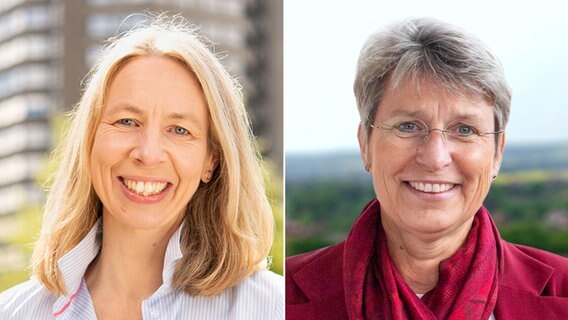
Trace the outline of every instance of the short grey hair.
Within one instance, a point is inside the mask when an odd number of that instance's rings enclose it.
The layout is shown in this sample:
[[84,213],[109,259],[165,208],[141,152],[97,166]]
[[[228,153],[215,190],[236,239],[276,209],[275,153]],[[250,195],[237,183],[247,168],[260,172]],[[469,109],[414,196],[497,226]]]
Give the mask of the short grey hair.
[[505,129],[509,116],[512,92],[505,78],[503,67],[495,55],[479,40],[474,36],[452,25],[430,18],[405,20],[373,33],[364,44],[359,57],[354,84],[354,91],[361,120],[367,133],[369,125],[374,122],[377,109],[388,87],[395,88],[405,81],[426,77],[451,92],[469,96],[481,97],[493,105],[496,131]]

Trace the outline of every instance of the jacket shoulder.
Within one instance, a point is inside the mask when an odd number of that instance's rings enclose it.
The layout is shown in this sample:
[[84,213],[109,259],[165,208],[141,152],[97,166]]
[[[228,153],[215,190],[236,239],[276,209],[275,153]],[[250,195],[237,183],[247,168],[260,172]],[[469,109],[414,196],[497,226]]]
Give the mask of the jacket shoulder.
[[556,269],[562,269],[567,276],[568,274],[568,258],[550,252],[535,248],[522,245],[507,243],[510,246],[514,247],[520,251],[540,261],[550,265]]
[[318,249],[308,252],[292,256],[286,259],[286,273],[293,272],[299,270],[315,261],[332,258],[336,264],[338,259],[341,260],[342,255],[343,251],[343,242],[337,244]]
[[[568,258],[549,252],[535,248],[522,245],[508,243],[504,241],[503,246],[505,253],[505,268],[513,270],[517,278],[523,273],[533,278],[537,276],[537,270],[541,269],[548,268],[547,279],[546,285],[542,288],[534,288],[543,296],[549,296],[568,297]],[[541,264],[544,268],[538,268]]]
[[308,302],[313,292],[326,293],[335,292],[342,289],[343,257],[344,241],[337,244],[294,256],[286,258],[286,304],[298,304]]

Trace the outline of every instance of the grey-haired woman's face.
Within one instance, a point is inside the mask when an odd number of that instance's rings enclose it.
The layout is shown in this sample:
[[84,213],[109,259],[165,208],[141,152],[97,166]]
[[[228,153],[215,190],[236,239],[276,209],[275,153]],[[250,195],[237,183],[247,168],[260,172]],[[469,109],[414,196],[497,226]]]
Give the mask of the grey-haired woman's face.
[[126,226],[145,229],[168,225],[179,221],[187,205],[202,180],[207,181],[210,177],[208,171],[212,169],[213,159],[208,149],[207,136],[209,125],[208,112],[204,98],[196,78],[182,63],[166,57],[146,56],[133,58],[120,69],[111,83],[103,106],[101,120],[97,127],[90,159],[93,186],[103,205],[103,213]]
[[[499,169],[504,141],[504,134],[499,135],[500,144],[496,146],[494,134],[479,136],[473,131],[490,132],[495,131],[494,124],[493,107],[482,99],[470,99],[453,95],[431,83],[422,80],[419,93],[414,84],[407,83],[394,90],[387,90],[377,110],[373,128],[368,137],[364,137],[364,130],[360,130],[359,136],[362,154],[370,168],[376,195],[381,204],[382,218],[397,228],[414,234],[433,235],[451,231],[466,225],[481,205],[488,192],[493,176]],[[427,126],[426,130],[431,130],[428,135],[409,138],[416,130]]]

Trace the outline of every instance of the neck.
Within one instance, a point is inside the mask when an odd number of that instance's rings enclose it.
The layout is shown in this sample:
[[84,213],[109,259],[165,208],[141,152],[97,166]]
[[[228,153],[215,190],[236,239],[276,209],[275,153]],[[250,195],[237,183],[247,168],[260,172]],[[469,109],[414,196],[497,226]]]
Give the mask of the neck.
[[133,302],[139,302],[151,296],[163,283],[162,274],[165,253],[169,240],[180,224],[161,230],[139,230],[124,227],[111,217],[104,216],[103,222],[102,245],[98,256],[90,265],[85,276],[86,282],[91,294],[100,293],[111,293],[118,300]]
[[384,218],[384,214],[382,217],[382,224],[385,231],[389,253],[393,261],[395,266],[405,281],[416,294],[424,294],[434,288],[438,284],[439,270],[439,264],[444,260],[452,256],[464,243],[471,228],[473,218],[455,230],[437,236],[427,235],[416,235],[400,229],[396,225]]

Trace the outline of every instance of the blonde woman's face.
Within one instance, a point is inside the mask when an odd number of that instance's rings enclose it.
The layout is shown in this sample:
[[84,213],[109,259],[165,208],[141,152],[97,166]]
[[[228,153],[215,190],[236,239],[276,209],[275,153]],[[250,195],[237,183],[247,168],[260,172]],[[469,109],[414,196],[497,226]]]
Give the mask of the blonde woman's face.
[[162,226],[170,226],[181,221],[183,213],[202,180],[207,182],[214,165],[213,155],[209,151],[207,137],[209,126],[208,110],[198,82],[192,73],[181,63],[166,57],[146,56],[133,58],[120,69],[111,83],[105,99],[100,122],[97,127],[90,157],[91,172],[94,189],[102,202],[104,217],[131,228],[150,229]]

